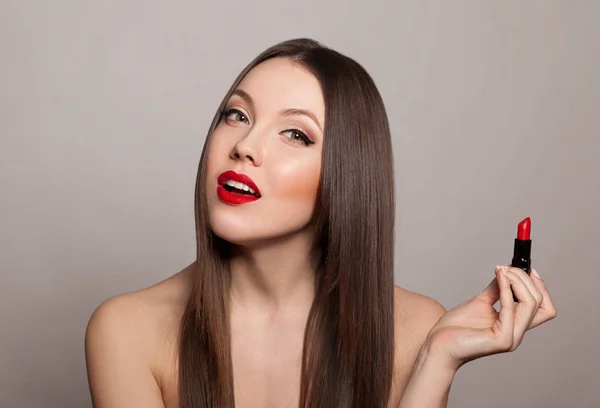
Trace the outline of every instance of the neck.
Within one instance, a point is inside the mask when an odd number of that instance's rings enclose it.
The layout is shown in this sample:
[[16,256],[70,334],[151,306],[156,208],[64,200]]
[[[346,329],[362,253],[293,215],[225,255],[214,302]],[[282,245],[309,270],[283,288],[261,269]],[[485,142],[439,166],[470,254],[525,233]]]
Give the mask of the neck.
[[237,303],[246,306],[274,309],[287,306],[308,305],[312,303],[314,291],[315,264],[311,260],[310,252],[315,235],[308,231],[304,231],[299,233],[249,247],[235,246],[230,263],[231,277],[231,296]]

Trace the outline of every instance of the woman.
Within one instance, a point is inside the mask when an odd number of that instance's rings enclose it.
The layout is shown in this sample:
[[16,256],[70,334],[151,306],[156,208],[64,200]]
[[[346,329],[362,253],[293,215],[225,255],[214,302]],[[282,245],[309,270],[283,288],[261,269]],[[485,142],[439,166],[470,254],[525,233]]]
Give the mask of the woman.
[[[448,312],[436,301],[393,285],[394,196],[393,163],[390,132],[383,102],[371,78],[357,62],[306,38],[282,42],[262,53],[244,69],[225,96],[212,123],[200,161],[196,189],[197,260],[182,271],[150,288],[110,298],[93,313],[86,334],[86,355],[92,399],[96,408],[131,407],[390,407],[414,408],[444,407],[454,374],[465,362],[487,355],[515,350],[527,330],[553,318],[557,314],[543,281],[516,268],[497,267],[495,279],[481,293]],[[500,299],[501,309],[497,314],[492,305]],[[512,290],[520,302],[513,303]]]

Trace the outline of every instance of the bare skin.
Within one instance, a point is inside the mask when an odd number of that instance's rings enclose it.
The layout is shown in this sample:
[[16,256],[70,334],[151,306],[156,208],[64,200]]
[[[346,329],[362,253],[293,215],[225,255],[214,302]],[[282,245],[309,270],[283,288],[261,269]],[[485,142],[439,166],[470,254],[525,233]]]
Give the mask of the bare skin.
[[[160,283],[136,292],[119,295],[106,301],[96,310],[89,323],[86,335],[86,352],[89,380],[95,408],[134,407],[157,408],[178,408],[176,351],[179,323],[185,306],[195,262],[186,268]],[[292,407],[297,405],[303,335],[306,313],[293,306],[288,307],[248,310],[234,306],[232,312],[232,347],[236,404],[239,408]],[[395,330],[396,344],[393,383],[389,406],[397,407],[422,344],[431,328],[446,311],[436,300],[395,286]]]

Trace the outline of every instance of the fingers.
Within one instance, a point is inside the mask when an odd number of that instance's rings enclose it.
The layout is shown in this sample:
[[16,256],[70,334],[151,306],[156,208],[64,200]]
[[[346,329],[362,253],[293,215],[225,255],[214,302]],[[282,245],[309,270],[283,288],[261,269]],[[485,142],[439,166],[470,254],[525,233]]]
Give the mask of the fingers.
[[508,269],[514,273],[518,275],[527,287],[529,291],[533,296],[538,306],[542,303],[543,299],[543,295],[539,289],[537,288],[532,279],[526,272],[519,268],[512,267]]
[[[488,285],[484,290],[477,295],[478,298],[493,306],[500,298],[500,292],[497,278],[494,278]],[[499,266],[495,269],[498,270]]]
[[[537,288],[531,283],[528,275],[523,271],[518,268],[508,268],[507,275],[512,290],[519,302],[515,305],[514,322],[514,336],[512,350],[519,346],[525,334],[533,320],[539,306],[538,300],[541,301],[541,294]],[[534,293],[530,290],[530,286],[534,289]]]
[[544,281],[540,278],[538,272],[532,269],[531,278],[532,282],[542,295],[543,298],[541,302],[538,310],[532,322],[529,327],[530,329],[536,327],[545,322],[549,320],[554,319],[557,315],[557,310],[554,304],[548,291]]
[[514,325],[515,321],[514,316],[516,306],[513,300],[513,295],[511,291],[511,285],[507,275],[507,267],[496,267],[496,275],[499,289],[500,303],[500,308],[497,323],[493,328],[494,333],[496,334],[498,339],[502,344],[500,344],[501,349],[507,351],[512,348],[514,339]]

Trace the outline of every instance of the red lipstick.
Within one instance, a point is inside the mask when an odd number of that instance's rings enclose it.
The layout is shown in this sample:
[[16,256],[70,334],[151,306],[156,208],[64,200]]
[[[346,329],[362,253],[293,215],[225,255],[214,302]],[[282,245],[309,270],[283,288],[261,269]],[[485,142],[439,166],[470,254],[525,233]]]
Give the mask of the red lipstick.
[[517,235],[517,239],[522,240],[530,240],[531,219],[528,217],[522,221],[518,224]]
[[[532,242],[530,238],[531,225],[531,221],[529,217],[527,217],[518,224],[517,233],[517,238],[515,239],[513,256],[511,266],[520,268],[529,274],[531,270],[531,246]],[[517,298],[513,295],[514,302],[518,302]]]
[[[217,194],[220,200],[224,203],[230,205],[239,205],[255,201],[260,198],[260,191],[252,179],[244,174],[239,174],[232,170],[227,170],[218,177]],[[246,191],[242,186],[236,185],[230,185],[239,183],[243,184],[253,191]]]

